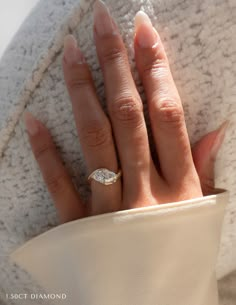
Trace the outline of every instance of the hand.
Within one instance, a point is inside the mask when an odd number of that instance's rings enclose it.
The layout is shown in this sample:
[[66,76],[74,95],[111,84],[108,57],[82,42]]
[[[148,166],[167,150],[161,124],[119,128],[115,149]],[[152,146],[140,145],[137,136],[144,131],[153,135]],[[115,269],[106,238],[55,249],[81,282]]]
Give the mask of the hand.
[[[76,125],[81,146],[89,174],[97,168],[104,167],[117,173],[120,161],[123,177],[110,186],[105,186],[93,180],[91,182],[91,198],[88,203],[84,204],[61,160],[49,131],[43,124],[29,113],[25,112],[25,121],[32,149],[48,189],[53,198],[59,214],[61,222],[65,222],[92,215],[127,209],[178,201],[205,196],[214,189],[214,163],[216,154],[222,142],[227,121],[220,130],[212,132],[196,144],[192,152],[189,140],[181,100],[171,74],[168,60],[161,39],[145,13],[139,12],[135,18],[136,31],[134,40],[135,58],[139,74],[145,90],[153,135],[160,165],[158,170],[151,156],[143,110],[143,104],[135,85],[128,62],[126,50],[117,26],[105,5],[99,0],[95,2],[94,13],[94,36],[99,60],[104,78],[108,112],[108,117],[104,112],[99,102],[89,68],[73,36],[69,35],[65,38],[64,57],[62,62],[65,80],[72,103]],[[216,148],[212,150],[214,143],[218,143]]]

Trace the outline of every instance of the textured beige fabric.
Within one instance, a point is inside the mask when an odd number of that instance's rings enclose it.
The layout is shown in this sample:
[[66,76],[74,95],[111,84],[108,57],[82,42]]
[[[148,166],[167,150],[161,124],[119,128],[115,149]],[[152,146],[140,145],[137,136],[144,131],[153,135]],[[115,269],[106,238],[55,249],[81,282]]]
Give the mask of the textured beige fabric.
[[[6,300],[5,293],[15,291],[28,292],[33,291],[31,278],[23,274],[9,263],[8,256],[11,252],[32,238],[58,225],[59,222],[54,204],[47,190],[31,151],[22,118],[23,111],[27,109],[39,118],[50,130],[59,151],[82,197],[85,201],[90,193],[86,183],[87,173],[76,131],[71,105],[66,89],[61,66],[63,39],[66,34],[73,33],[78,40],[81,48],[90,66],[103,109],[106,110],[103,79],[96,55],[92,32],[92,7],[94,0],[41,0],[19,31],[0,62],[0,251],[0,304],[19,304],[18,300]],[[144,102],[144,111],[149,134],[152,153],[155,159],[155,147],[151,132],[144,92],[136,70],[133,51],[133,21],[136,12],[141,9],[147,12],[161,37],[168,55],[174,79],[182,99],[189,137],[192,145],[204,135],[216,128],[230,115],[232,120],[223,145],[218,155],[216,165],[216,186],[230,190],[230,196],[224,219],[216,271],[220,286],[228,278],[222,278],[236,269],[236,157],[235,150],[236,144],[235,123],[236,105],[235,101],[236,93],[236,43],[235,39],[236,25],[236,0],[189,1],[185,0],[105,0],[119,26],[126,45],[133,77]],[[229,291],[232,284],[222,291],[228,295],[220,294],[223,299],[231,300],[229,304],[236,304],[236,298],[232,299],[234,293]],[[32,305],[32,300],[20,304]]]
[[218,289],[219,293],[220,305],[235,305],[236,303],[236,271],[234,271],[220,280],[218,282]]
[[193,305],[218,305],[218,294],[215,267],[219,246],[223,217],[229,194],[225,189],[217,194],[179,202],[121,211],[81,219],[61,225],[31,240],[13,253],[11,258],[34,277],[48,293],[58,293],[63,291],[67,297],[63,304],[78,305],[117,305],[154,305],[158,304]]

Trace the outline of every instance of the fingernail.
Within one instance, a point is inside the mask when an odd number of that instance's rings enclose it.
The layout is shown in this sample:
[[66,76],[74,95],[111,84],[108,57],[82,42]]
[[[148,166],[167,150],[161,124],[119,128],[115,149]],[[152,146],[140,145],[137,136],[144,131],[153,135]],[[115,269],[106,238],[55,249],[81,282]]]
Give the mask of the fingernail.
[[103,1],[99,0],[97,0],[94,5],[93,10],[94,8],[94,23],[96,32],[99,36],[103,36],[109,34],[116,35],[117,33],[117,29],[114,23],[113,21],[112,23],[112,18],[111,16],[108,8]]
[[135,30],[139,46],[143,48],[151,48],[155,46],[158,40],[157,31],[153,28],[152,23],[150,19],[146,13],[142,11],[140,11],[136,14],[135,19]]
[[70,34],[68,34],[64,39],[64,57],[67,63],[71,65],[74,64],[81,64],[85,63],[85,59],[82,53],[78,47],[77,44],[77,42],[74,36]]
[[39,131],[39,126],[37,121],[35,117],[29,112],[25,112],[24,115],[24,122],[27,130],[30,135],[33,136],[37,135]]
[[218,128],[216,137],[214,141],[214,143],[211,149],[211,153],[214,158],[215,158],[222,144],[225,137],[226,132],[230,123],[230,120],[226,120],[226,121],[222,123],[222,125]]

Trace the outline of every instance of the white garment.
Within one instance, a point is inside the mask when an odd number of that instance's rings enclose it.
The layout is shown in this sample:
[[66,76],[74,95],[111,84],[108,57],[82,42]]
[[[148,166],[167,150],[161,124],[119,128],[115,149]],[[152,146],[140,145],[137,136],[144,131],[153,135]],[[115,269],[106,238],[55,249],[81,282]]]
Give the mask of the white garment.
[[[105,108],[102,76],[97,60],[92,32],[92,8],[93,0],[80,1],[74,0],[42,0],[22,26],[0,62],[0,153],[1,157],[0,168],[0,281],[0,299],[3,304],[20,304],[15,300],[5,300],[4,294],[13,290],[31,291],[30,285],[32,280],[8,262],[8,255],[27,241],[57,225],[58,220],[54,204],[48,193],[40,172],[32,154],[22,119],[22,115],[25,108],[38,117],[50,130],[69,171],[82,196],[86,201],[89,191],[86,185],[87,174],[76,132],[71,105],[64,82],[61,64],[63,41],[64,35],[71,31],[78,39],[82,50],[91,68],[102,106]],[[172,73],[182,99],[189,136],[192,144],[205,134],[217,128],[230,114],[235,121],[236,106],[235,99],[236,44],[234,39],[236,11],[235,0],[222,1],[214,0],[205,2],[174,0],[167,1],[145,0],[110,0],[106,1],[121,31],[127,48],[133,75],[141,96],[145,100],[142,87],[137,74],[133,57],[133,20],[137,11],[142,9],[148,13],[163,41],[170,62]],[[230,197],[226,208],[216,268],[216,276],[218,280],[236,269],[236,209],[235,184],[236,180],[235,147],[235,129],[232,123],[216,162],[216,186],[230,191]],[[150,123],[146,115],[148,130],[150,134]],[[154,150],[154,142],[150,141],[151,149]],[[143,109],[147,115],[146,103]],[[236,297],[231,304],[236,303]]]
[[224,189],[218,194],[178,202],[114,212],[96,216],[91,216],[61,225],[31,240],[13,253],[11,258],[35,278],[48,294],[62,292],[67,296],[62,304],[79,305],[93,305],[97,304],[108,305],[118,304],[139,305],[173,304],[178,305],[218,305],[218,293],[215,272],[215,265],[219,247],[221,229],[225,206],[228,201],[229,192]]

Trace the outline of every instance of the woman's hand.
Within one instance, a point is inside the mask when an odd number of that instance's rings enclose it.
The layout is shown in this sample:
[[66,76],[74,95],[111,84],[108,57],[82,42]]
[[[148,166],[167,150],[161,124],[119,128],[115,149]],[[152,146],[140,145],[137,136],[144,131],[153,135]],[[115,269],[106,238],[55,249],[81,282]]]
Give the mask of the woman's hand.
[[[72,35],[68,35],[65,40],[63,67],[66,84],[72,103],[74,115],[81,146],[89,174],[98,168],[105,167],[117,173],[120,161],[123,177],[113,184],[105,186],[93,180],[91,182],[91,201],[84,205],[69,176],[56,149],[49,131],[40,121],[33,118],[29,113],[25,113],[25,123],[27,128],[32,149],[40,168],[49,191],[53,198],[59,213],[61,222],[65,222],[92,215],[127,209],[178,201],[200,197],[209,194],[214,188],[214,161],[225,131],[228,122],[224,123],[219,131],[212,132],[196,144],[192,152],[189,140],[181,100],[172,77],[167,57],[162,43],[158,34],[145,13],[139,12],[135,18],[136,32],[134,42],[136,64],[145,90],[148,106],[153,136],[155,142],[160,168],[155,167],[151,156],[143,110],[143,105],[131,74],[125,47],[116,25],[103,2],[98,0],[95,4],[94,11],[94,36],[99,60],[103,74],[109,118],[104,112],[99,102],[89,68]],[[212,151],[214,142],[216,146]]]

